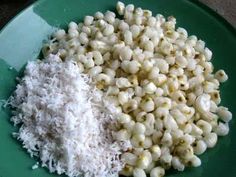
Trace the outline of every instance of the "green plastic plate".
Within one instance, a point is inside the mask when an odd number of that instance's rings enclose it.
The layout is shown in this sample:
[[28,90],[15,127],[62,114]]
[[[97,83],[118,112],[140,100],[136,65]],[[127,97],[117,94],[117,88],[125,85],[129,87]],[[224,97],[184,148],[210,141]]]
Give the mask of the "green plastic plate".
[[[115,10],[116,0],[43,0],[39,0],[15,17],[0,33],[0,100],[7,99],[14,89],[16,84],[15,77],[19,75],[27,61],[36,59],[39,54],[43,41],[46,40],[55,28],[60,27],[66,28],[66,24],[71,21],[81,21],[85,15],[91,14],[92,15],[97,11]],[[222,104],[226,106],[236,115],[236,79],[236,33],[234,28],[208,8],[196,1],[184,0],[128,0],[124,3],[132,3],[143,8],[149,8],[154,14],[160,13],[166,16],[174,15],[177,19],[177,25],[186,28],[190,34],[194,34],[206,42],[208,47],[213,50],[213,63],[216,69],[222,68],[225,69],[229,76],[229,81],[221,86],[222,96]],[[34,170],[30,168],[36,163],[36,159],[31,159],[29,155],[19,142],[12,138],[11,133],[15,129],[9,120],[10,116],[9,110],[3,108],[0,106],[0,177],[55,177],[59,175],[49,173],[47,169],[41,168]],[[216,147],[208,150],[205,154],[201,156],[202,162],[202,166],[197,168],[189,168],[183,172],[177,172],[173,170],[166,174],[170,177],[236,177],[236,134],[235,119],[230,124],[230,134],[226,137],[220,138]]]

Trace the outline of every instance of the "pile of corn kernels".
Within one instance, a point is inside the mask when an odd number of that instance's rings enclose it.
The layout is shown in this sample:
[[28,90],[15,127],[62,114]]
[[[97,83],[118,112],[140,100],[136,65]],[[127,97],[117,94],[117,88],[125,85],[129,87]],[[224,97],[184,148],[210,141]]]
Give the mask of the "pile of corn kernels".
[[43,55],[58,54],[63,60],[72,59],[76,61],[82,73],[88,74],[96,85],[105,95],[104,99],[110,109],[117,118],[119,124],[116,128],[115,139],[121,141],[130,140],[132,147],[129,151],[122,154],[121,159],[126,164],[120,174],[127,176],[144,177],[148,174],[152,177],[160,177],[164,175],[166,170],[172,167],[180,171],[184,170],[186,166],[196,167],[201,165],[201,161],[197,155],[204,153],[207,148],[212,148],[216,145],[218,136],[224,136],[228,134],[229,130],[228,122],[232,119],[232,115],[228,108],[219,105],[221,101],[219,88],[220,84],[229,78],[223,70],[213,73],[212,52],[205,46],[205,42],[193,35],[189,36],[184,28],[176,28],[176,19],[171,16],[166,19],[160,14],[153,16],[151,11],[140,8],[135,8],[133,4],[125,5],[121,2],[117,2],[117,13],[123,18],[117,18],[115,13],[108,11],[104,14],[97,11],[94,16],[86,16],[83,23],[70,22],[68,33],[61,29],[55,32],[53,39],[43,47]]

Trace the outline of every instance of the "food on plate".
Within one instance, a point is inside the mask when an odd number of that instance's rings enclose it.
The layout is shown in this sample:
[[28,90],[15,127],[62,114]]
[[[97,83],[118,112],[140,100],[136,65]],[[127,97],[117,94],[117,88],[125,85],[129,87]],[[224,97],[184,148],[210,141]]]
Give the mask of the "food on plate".
[[[216,144],[219,136],[226,136],[229,131],[229,122],[232,118],[232,113],[225,107],[220,105],[221,101],[219,88],[221,83],[227,81],[228,77],[224,70],[213,71],[212,52],[205,46],[205,42],[199,39],[194,35],[189,35],[184,28],[176,27],[176,19],[172,16],[165,18],[160,13],[154,16],[150,10],[135,7],[131,4],[126,5],[119,1],[116,6],[118,17],[114,12],[108,11],[104,13],[97,12],[92,16],[85,16],[84,21],[79,23],[70,21],[67,32],[61,28],[54,33],[51,40],[45,44],[42,50],[43,54],[46,59],[33,70],[29,67],[36,62],[29,63],[26,69],[26,78],[37,73],[36,82],[43,94],[31,85],[33,80],[23,79],[16,91],[16,96],[11,98],[13,105],[17,110],[13,121],[23,123],[20,132],[16,134],[19,139],[23,140],[25,148],[33,155],[35,146],[31,146],[32,142],[28,143],[20,136],[28,125],[28,121],[40,122],[40,117],[33,115],[24,109],[25,103],[36,95],[40,98],[49,94],[57,94],[52,87],[49,93],[43,89],[48,77],[50,82],[57,78],[58,84],[62,82],[66,90],[59,90],[62,97],[53,96],[50,102],[43,102],[43,106],[52,111],[59,110],[56,114],[61,114],[64,108],[68,108],[67,102],[62,103],[60,108],[54,105],[59,99],[70,96],[68,99],[81,98],[72,103],[75,107],[80,104],[84,97],[83,105],[96,109],[102,113],[102,117],[94,115],[91,122],[82,122],[84,117],[75,114],[70,118],[65,111],[61,116],[61,120],[76,121],[78,127],[88,124],[92,127],[84,129],[84,134],[93,132],[95,127],[100,125],[109,124],[96,132],[97,140],[103,142],[97,154],[93,152],[93,157],[100,157],[103,151],[107,152],[108,160],[94,159],[90,156],[91,163],[87,166],[86,159],[72,158],[71,163],[59,164],[60,171],[50,164],[53,160],[53,165],[60,162],[57,156],[48,157],[48,152],[45,158],[41,158],[42,164],[59,173],[65,173],[69,176],[76,176],[81,172],[91,176],[105,176],[121,174],[125,176],[146,177],[149,173],[151,177],[164,177],[165,171],[172,167],[181,172],[188,166],[197,167],[201,165],[201,161],[198,155],[202,154],[209,148],[213,148]],[[77,141],[78,149],[72,148],[72,154],[84,154],[80,149],[88,137],[84,136],[81,141],[77,134],[67,135],[66,142]],[[50,132],[42,123],[49,125],[45,116],[41,123],[35,123],[26,140],[31,142],[32,132],[41,127]],[[42,64],[48,67],[46,73],[61,72],[57,77],[44,75],[40,76]],[[60,139],[69,131],[69,127],[59,126],[57,131],[64,132],[59,134],[53,133]],[[67,148],[57,149],[62,157],[71,156]],[[35,103],[30,105],[42,106],[38,99]],[[84,79],[83,86],[79,86],[78,80]],[[78,132],[77,127],[73,125],[73,131]],[[99,166],[108,167],[102,171]],[[76,92],[81,89],[83,96]],[[18,89],[24,86],[24,91]],[[43,153],[36,148],[37,153]],[[81,111],[76,109],[71,112]],[[92,100],[96,99],[96,105]],[[48,138],[52,138],[50,133]],[[55,153],[55,148],[51,153]],[[57,119],[57,116],[51,118]]]

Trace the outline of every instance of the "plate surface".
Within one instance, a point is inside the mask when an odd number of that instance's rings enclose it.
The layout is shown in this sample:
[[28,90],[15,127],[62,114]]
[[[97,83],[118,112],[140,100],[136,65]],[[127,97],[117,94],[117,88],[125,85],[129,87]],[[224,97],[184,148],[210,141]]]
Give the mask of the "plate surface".
[[[116,0],[101,0],[97,1],[93,0],[41,0],[32,5],[22,12],[9,23],[0,33],[0,100],[6,100],[14,89],[16,84],[15,77],[19,75],[27,61],[36,59],[42,46],[43,41],[58,27],[66,28],[66,24],[71,21],[81,21],[85,15],[92,15],[97,11],[115,10]],[[234,28],[232,27],[220,17],[210,10],[196,1],[182,0],[175,1],[175,0],[128,0],[124,3],[132,3],[138,6],[152,10],[153,14],[161,13],[166,16],[174,15],[177,19],[177,25],[186,28],[189,34],[194,34],[206,42],[207,46],[213,51],[213,63],[216,69],[222,68],[225,69],[229,76],[229,81],[221,86],[222,104],[226,106],[236,115],[236,103],[234,94],[236,91],[236,33]],[[34,170],[30,169],[37,161],[30,158],[25,149],[22,148],[20,143],[11,137],[11,132],[15,130],[9,120],[10,116],[9,111],[1,107],[2,101],[0,101],[0,135],[1,139],[0,144],[0,177],[55,177],[59,175],[51,174],[45,169],[41,168]],[[172,177],[236,177],[236,134],[235,119],[230,124],[230,134],[226,137],[220,138],[215,148],[208,150],[205,154],[201,156],[202,162],[202,166],[198,168],[189,168],[182,173],[174,171],[167,172],[167,176]]]

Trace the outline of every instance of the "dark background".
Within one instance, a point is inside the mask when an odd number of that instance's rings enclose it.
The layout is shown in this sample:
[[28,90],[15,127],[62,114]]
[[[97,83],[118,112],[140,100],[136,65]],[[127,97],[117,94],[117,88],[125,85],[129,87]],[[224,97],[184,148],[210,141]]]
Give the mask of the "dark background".
[[18,13],[26,7],[35,1],[37,0],[0,0],[0,29],[11,19]]

